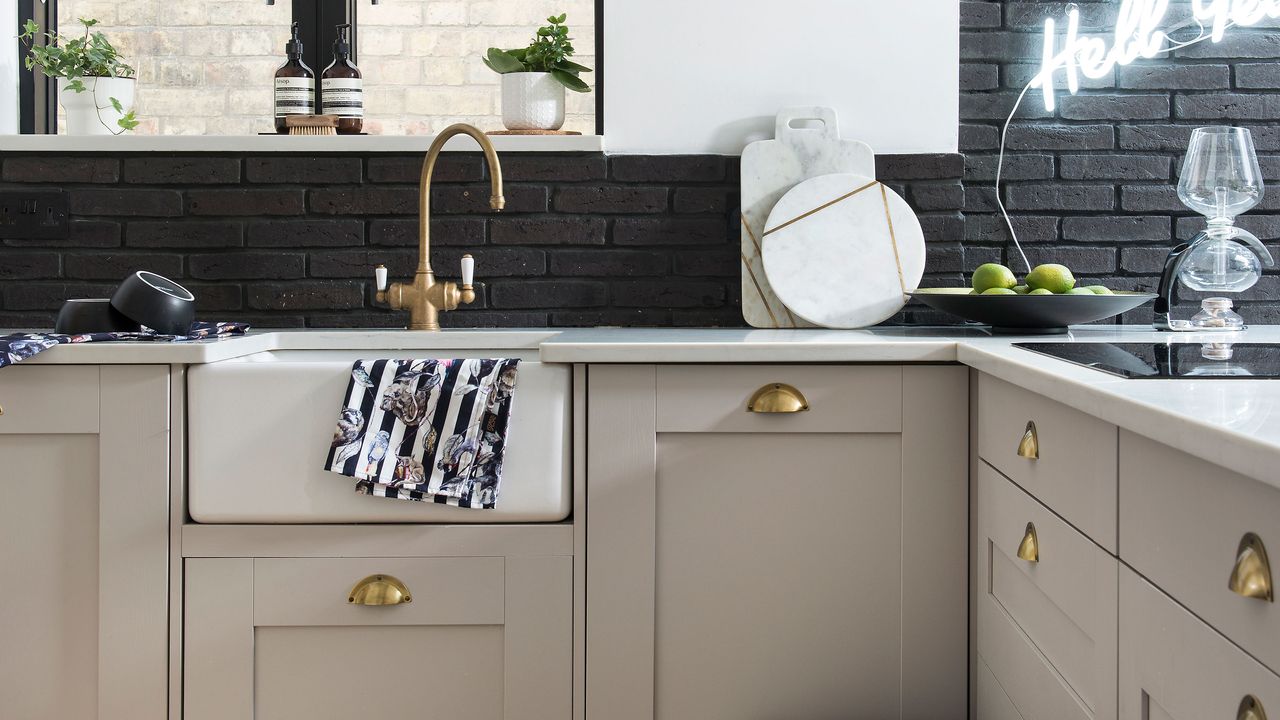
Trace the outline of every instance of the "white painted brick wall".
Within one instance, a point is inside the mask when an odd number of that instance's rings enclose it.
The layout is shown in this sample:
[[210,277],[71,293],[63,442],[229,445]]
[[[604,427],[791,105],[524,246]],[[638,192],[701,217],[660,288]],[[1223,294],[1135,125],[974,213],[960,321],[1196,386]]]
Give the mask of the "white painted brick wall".
[[[139,73],[137,108],[143,134],[253,134],[271,130],[271,79],[283,60],[292,12],[288,0],[269,6],[262,0],[60,0],[59,23],[65,33],[74,30],[78,17],[93,17]],[[485,129],[501,129],[499,80],[479,59],[489,46],[524,46],[547,16],[566,12],[581,62],[594,68],[593,0],[384,0],[376,6],[362,0],[359,6],[360,66],[365,78],[366,132],[395,135],[433,133],[454,122],[466,121]],[[566,129],[594,133],[595,94],[569,93]]]

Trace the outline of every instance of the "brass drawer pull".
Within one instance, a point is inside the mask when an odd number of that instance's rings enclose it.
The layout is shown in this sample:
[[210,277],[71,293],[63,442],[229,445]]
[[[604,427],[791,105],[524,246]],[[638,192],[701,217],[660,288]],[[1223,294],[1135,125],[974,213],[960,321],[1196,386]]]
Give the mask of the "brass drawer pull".
[[804,412],[810,409],[809,403],[801,391],[793,386],[781,383],[777,383],[763,386],[753,394],[748,403],[747,412],[766,414],[783,414]]
[[413,599],[410,592],[403,582],[393,576],[380,574],[366,577],[357,583],[349,593],[348,603],[366,606],[389,606],[407,603],[411,603]]
[[1017,557],[1025,561],[1032,563],[1039,563],[1038,537],[1034,524],[1028,521],[1025,532],[1024,537],[1019,546],[1017,552]]
[[1247,695],[1241,701],[1238,711],[1237,720],[1266,720],[1266,713],[1260,700],[1253,695]]
[[1243,597],[1264,600],[1270,602],[1274,601],[1273,594],[1271,571],[1264,543],[1257,534],[1250,532],[1244,535],[1239,544],[1237,552],[1237,559],[1230,576],[1228,586],[1231,591]]
[[1034,421],[1028,421],[1026,428],[1017,448],[1017,455],[1024,458],[1037,461],[1039,457],[1038,438],[1037,430]]
[[0,405],[0,416],[3,416],[4,414],[4,409],[2,405]]

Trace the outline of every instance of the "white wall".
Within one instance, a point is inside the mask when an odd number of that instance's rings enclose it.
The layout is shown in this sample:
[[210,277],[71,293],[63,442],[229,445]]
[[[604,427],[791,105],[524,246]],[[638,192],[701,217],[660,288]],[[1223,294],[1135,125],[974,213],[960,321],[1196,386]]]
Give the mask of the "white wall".
[[608,150],[615,153],[739,153],[748,141],[772,136],[773,116],[784,105],[826,105],[837,109],[843,137],[869,142],[878,153],[955,152],[958,144],[959,2],[951,0],[605,0],[605,137]]
[[18,78],[17,41],[14,37],[18,34],[17,21],[17,0],[0,0],[0,134],[13,134],[18,132]]

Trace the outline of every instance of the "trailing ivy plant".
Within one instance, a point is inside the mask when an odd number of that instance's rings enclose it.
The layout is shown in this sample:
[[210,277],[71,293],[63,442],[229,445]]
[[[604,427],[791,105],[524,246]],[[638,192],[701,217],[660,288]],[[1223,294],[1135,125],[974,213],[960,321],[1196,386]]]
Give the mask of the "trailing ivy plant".
[[[24,64],[28,70],[37,68],[49,78],[66,78],[66,89],[80,94],[87,91],[83,78],[133,78],[136,74],[134,68],[125,62],[119,52],[101,32],[91,29],[100,22],[95,19],[79,18],[84,30],[83,36],[71,37],[56,33],[44,33],[45,44],[35,43],[41,27],[32,20],[27,20],[18,39],[29,48]],[[132,130],[139,124],[134,111],[130,110],[117,120],[121,132]],[[124,113],[124,109],[118,98],[110,97],[110,103],[117,113]]]
[[549,24],[538,29],[535,37],[527,48],[508,50],[490,48],[483,60],[489,68],[500,74],[527,72],[540,72],[549,73],[568,89],[581,93],[589,92],[590,88],[579,76],[582,72],[592,72],[591,69],[569,60],[576,53],[569,34],[569,29],[565,24],[567,14],[547,18]]

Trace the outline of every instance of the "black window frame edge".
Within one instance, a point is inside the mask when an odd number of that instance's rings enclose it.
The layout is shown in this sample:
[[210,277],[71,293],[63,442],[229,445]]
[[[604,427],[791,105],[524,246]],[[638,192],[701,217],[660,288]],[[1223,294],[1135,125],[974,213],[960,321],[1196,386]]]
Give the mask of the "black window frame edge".
[[[20,41],[16,46],[18,68],[19,134],[57,134],[57,100],[56,81],[35,70],[24,71],[26,50]],[[19,30],[23,27],[27,20],[35,20],[41,27],[41,38],[44,33],[57,31],[57,0],[18,0],[17,5]]]
[[[326,49],[331,48],[337,37],[337,25],[349,23],[352,60],[358,64],[358,8],[361,0],[291,0],[292,20],[299,23],[304,49],[304,61],[318,76],[328,64],[324,62]],[[19,133],[24,134],[57,134],[57,101],[56,82],[35,71],[19,71]],[[604,0],[594,0],[595,94],[596,135],[604,136]],[[20,29],[28,18],[36,20],[44,32],[57,32],[57,0],[18,0],[18,25]],[[19,68],[24,68],[25,51],[20,42],[17,47]]]

